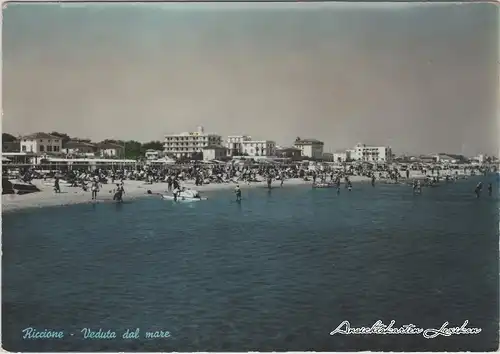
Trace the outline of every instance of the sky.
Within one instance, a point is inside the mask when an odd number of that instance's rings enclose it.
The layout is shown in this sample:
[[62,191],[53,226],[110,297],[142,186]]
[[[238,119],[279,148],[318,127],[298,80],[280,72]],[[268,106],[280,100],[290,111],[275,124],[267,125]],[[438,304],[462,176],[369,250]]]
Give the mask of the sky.
[[98,141],[108,138],[144,141],[163,140],[165,134],[192,131],[200,124],[209,132],[227,135],[250,134],[253,138],[275,140],[279,145],[290,146],[297,137],[323,140],[326,152],[353,147],[358,142],[380,146],[391,146],[395,153],[431,153],[498,154],[500,131],[498,120],[498,13],[495,4],[417,4],[299,3],[275,3],[65,4],[9,4],[3,12],[3,104],[2,130],[13,135],[57,131]]

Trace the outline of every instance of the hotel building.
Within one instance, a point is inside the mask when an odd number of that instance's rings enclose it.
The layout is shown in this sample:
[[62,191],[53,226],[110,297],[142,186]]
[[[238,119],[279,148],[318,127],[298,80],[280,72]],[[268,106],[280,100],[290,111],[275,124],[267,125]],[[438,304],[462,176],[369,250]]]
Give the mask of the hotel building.
[[228,156],[239,156],[243,155],[244,148],[243,147],[243,143],[249,141],[251,141],[251,137],[247,135],[238,135],[234,136],[228,136],[226,144],[227,152]]
[[242,142],[243,154],[250,156],[275,156],[276,150],[276,145],[275,141],[269,140],[251,140]]
[[392,161],[392,155],[393,157],[392,151],[390,147],[384,147],[368,146],[359,142],[354,148],[354,152],[351,156],[353,160],[372,162],[388,162]]
[[294,143],[294,147],[301,150],[302,156],[312,158],[319,159],[323,158],[323,151],[324,143],[318,140],[314,139],[303,139],[297,138]]
[[228,156],[240,156],[244,155],[253,156],[275,156],[276,152],[276,145],[275,141],[269,140],[252,140],[251,136],[245,135],[240,135],[236,136],[229,136],[226,144]]
[[203,127],[199,126],[196,132],[187,132],[176,134],[166,135],[164,142],[164,152],[170,155],[174,155],[177,157],[190,157],[193,153],[202,152],[205,147],[214,145],[219,146],[222,144],[222,136],[215,134],[211,134],[205,133]]

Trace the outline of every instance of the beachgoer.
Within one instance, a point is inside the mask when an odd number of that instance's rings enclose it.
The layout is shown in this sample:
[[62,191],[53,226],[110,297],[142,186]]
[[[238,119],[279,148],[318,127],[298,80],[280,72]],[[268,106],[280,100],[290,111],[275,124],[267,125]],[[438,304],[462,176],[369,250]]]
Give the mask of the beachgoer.
[[177,201],[178,197],[178,196],[180,192],[179,188],[175,187],[177,188],[174,188],[173,193],[174,201]]
[[241,201],[241,190],[238,184],[235,189],[236,199],[236,201]]
[[480,194],[482,189],[482,182],[479,182],[476,187],[475,190],[476,198],[480,198]]
[[113,200],[115,200],[119,202],[122,202],[123,200],[122,198],[124,193],[125,193],[123,186],[124,185],[118,184],[117,183],[116,193],[114,195]]
[[54,189],[56,193],[60,193],[61,192],[60,187],[59,177],[57,175],[55,178],[54,185]]
[[98,199],[97,198],[97,193],[99,189],[99,184],[97,179],[96,177],[92,183],[91,192],[92,190],[92,200]]
[[492,196],[493,186],[492,188],[492,183],[489,183],[488,186],[488,193],[490,197]]

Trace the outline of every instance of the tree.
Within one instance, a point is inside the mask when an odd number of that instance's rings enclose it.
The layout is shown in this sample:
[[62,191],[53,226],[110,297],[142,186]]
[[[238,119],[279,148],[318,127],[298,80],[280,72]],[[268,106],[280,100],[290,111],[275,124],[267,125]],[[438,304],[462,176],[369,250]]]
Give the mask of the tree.
[[162,142],[158,141],[152,141],[142,144],[143,149],[146,150],[151,149],[155,150],[159,150],[163,151],[164,149],[164,145]]
[[125,151],[124,152],[125,158],[130,159],[137,159],[143,156],[144,154],[142,149],[142,145],[140,142],[132,140],[122,142],[118,145],[124,146]]
[[16,137],[8,133],[2,133],[2,141],[3,143],[10,142],[14,142],[18,139]]

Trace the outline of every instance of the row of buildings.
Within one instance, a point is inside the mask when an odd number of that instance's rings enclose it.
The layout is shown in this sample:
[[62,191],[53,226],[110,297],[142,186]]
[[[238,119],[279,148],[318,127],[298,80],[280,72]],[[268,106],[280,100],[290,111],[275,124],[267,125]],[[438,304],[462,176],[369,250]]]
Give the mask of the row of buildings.
[[229,135],[224,143],[221,135],[210,133],[205,133],[204,128],[200,126],[195,132],[186,132],[178,134],[170,134],[165,136],[164,152],[178,157],[188,157],[195,153],[202,152],[205,159],[219,159],[230,156],[269,157],[278,157],[296,159],[309,158],[337,162],[343,162],[357,160],[376,162],[390,162],[393,156],[391,148],[387,147],[368,146],[364,144],[357,144],[354,149],[350,149],[333,153],[324,153],[324,142],[314,139],[302,139],[298,136],[289,148],[278,146],[274,140],[254,140],[250,135]]
[[[393,156],[390,147],[376,147],[358,143],[354,148],[334,153],[324,152],[324,143],[316,139],[304,139],[297,137],[288,147],[278,146],[274,140],[256,140],[247,135],[231,135],[224,141],[221,135],[206,133],[201,125],[195,132],[165,135],[164,150],[160,151],[147,150],[145,154],[146,159],[153,160],[168,156],[179,158],[189,158],[196,154],[202,154],[204,160],[218,160],[230,157],[239,157],[246,156],[256,158],[274,157],[300,160],[305,158],[335,162],[345,162],[357,160],[373,162],[390,162]],[[92,143],[88,141],[76,140],[71,140],[64,143],[60,137],[40,132],[21,137],[18,141],[11,143],[3,143],[2,149],[3,153],[16,152],[41,155],[65,155],[70,158],[80,157],[97,158],[123,158],[125,154],[125,146],[112,143]]]
[[40,132],[20,137],[16,142],[2,142],[2,153],[12,153],[47,154],[73,155],[93,157],[112,158],[123,157],[124,147],[120,145],[112,143],[93,143],[85,141],[74,140],[64,143],[61,137],[55,136],[47,133]]
[[[230,157],[240,157],[247,156],[255,159],[276,158],[285,158],[293,160],[302,160],[306,158],[340,163],[352,161],[413,163],[417,161],[431,163],[456,163],[471,162],[481,164],[497,160],[482,154],[471,159],[461,155],[439,154],[430,155],[410,156],[402,155],[396,159],[390,147],[376,146],[359,143],[353,148],[340,151],[334,153],[324,152],[324,143],[316,139],[302,139],[298,137],[287,147],[278,146],[273,140],[255,140],[249,135],[236,135],[228,136],[225,142],[220,135],[205,133],[203,127],[198,127],[197,131],[177,134],[172,134],[165,136],[164,147],[163,151],[153,150],[145,150],[145,159],[154,162],[168,161],[172,164],[175,160],[170,157],[185,158],[191,158],[196,154],[206,160],[221,160]],[[63,142],[61,137],[45,133],[34,133],[20,138],[14,142],[2,142],[2,148],[3,158],[19,156],[34,156],[38,159],[50,156],[57,158],[64,156],[71,159],[123,159],[125,155],[125,146],[109,142],[94,143],[84,140],[72,140]]]

